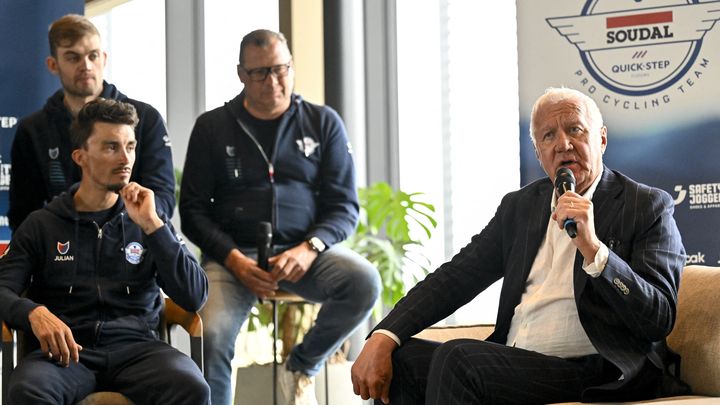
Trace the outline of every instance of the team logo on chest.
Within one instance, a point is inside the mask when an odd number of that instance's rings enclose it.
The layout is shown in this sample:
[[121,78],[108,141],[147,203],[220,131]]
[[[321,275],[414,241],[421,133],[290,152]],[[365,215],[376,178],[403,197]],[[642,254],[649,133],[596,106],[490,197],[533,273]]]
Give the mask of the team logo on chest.
[[314,153],[314,152],[320,144],[312,138],[308,137],[304,137],[302,140],[298,139],[296,141],[300,151],[307,157]]
[[225,149],[227,156],[231,157],[235,157],[236,154],[235,149],[235,148],[236,147],[227,145]]
[[59,254],[64,255],[69,251],[70,246],[70,242],[68,241],[64,243],[62,243],[58,241],[57,244],[57,250]]
[[68,254],[70,247],[70,243],[71,242],[67,241],[63,243],[58,241],[56,244],[56,249],[59,254],[55,256],[54,261],[74,261],[74,257]]
[[49,157],[53,160],[57,159],[59,155],[59,147],[55,147],[55,148],[48,149],[48,153]]
[[129,263],[134,264],[138,264],[142,262],[145,252],[144,247],[140,243],[136,242],[130,242],[125,248],[125,253],[126,259]]

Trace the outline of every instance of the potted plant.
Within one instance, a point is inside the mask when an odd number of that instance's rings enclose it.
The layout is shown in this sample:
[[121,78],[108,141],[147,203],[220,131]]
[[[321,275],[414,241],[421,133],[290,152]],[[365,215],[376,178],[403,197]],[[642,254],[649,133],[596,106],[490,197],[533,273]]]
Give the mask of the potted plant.
[[[433,205],[421,199],[422,193],[409,193],[399,190],[395,190],[386,182],[379,182],[358,190],[361,216],[356,232],[345,242],[350,248],[364,256],[379,270],[383,286],[380,302],[374,312],[376,319],[382,314],[382,307],[391,308],[404,296],[408,289],[414,285],[428,273],[429,261],[422,251],[425,241],[431,238],[433,229],[438,225],[434,217],[435,209]],[[419,233],[421,237],[414,237],[413,233]]]

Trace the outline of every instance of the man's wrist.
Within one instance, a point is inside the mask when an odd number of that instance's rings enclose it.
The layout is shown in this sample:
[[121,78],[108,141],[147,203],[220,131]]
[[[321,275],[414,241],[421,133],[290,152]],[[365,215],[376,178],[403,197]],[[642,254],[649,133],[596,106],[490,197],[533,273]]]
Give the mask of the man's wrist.
[[372,332],[371,337],[377,335],[381,335],[386,337],[390,339],[399,347],[401,344],[399,337],[392,332],[388,330],[384,329],[379,329]]
[[165,225],[165,224],[160,218],[156,216],[156,217],[151,219],[146,223],[141,226],[141,228],[146,235],[150,235]]
[[323,252],[326,248],[326,246],[324,242],[319,238],[315,236],[308,238],[306,241],[307,244],[311,249],[319,254]]
[[228,268],[232,268],[235,264],[241,257],[242,255],[239,250],[240,249],[234,248],[228,253],[228,254],[223,262],[224,267]]
[[228,269],[234,269],[238,268],[242,266],[243,262],[251,260],[246,256],[237,248],[233,248],[226,257],[223,263],[224,267]]
[[47,310],[47,307],[43,305],[39,305],[31,309],[28,313],[28,320],[31,324],[32,322],[34,317],[39,316],[40,314],[43,310]]
[[606,266],[609,258],[609,248],[602,242],[600,246],[596,252],[594,256],[592,262],[584,259],[583,264],[583,270],[589,275],[594,278],[598,278]]

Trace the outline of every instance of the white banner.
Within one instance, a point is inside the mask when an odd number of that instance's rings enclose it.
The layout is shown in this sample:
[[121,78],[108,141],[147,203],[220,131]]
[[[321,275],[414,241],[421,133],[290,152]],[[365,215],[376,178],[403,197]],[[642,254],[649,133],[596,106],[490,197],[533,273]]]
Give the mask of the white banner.
[[676,199],[676,219],[679,225],[690,263],[713,265],[720,263],[720,185],[720,160],[716,156],[720,150],[720,26],[720,1],[647,0],[518,0],[518,30],[522,172],[523,185],[544,175],[535,158],[528,134],[529,113],[533,102],[549,86],[564,86],[579,89],[594,99],[602,111],[608,130],[608,148],[604,158],[607,165],[647,184],[664,189]]

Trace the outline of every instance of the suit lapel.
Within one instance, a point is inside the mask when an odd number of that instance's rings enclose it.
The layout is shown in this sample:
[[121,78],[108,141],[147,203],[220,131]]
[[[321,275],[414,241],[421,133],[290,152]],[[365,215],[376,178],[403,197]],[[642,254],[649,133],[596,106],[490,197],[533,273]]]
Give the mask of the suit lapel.
[[621,230],[612,228],[613,224],[617,224],[618,215],[621,211],[624,205],[622,196],[624,191],[621,183],[617,181],[617,177],[609,168],[604,167],[603,176],[595,192],[592,200],[594,209],[595,232],[599,239],[608,245],[608,239],[616,236]]
[[[523,268],[522,285],[524,285],[529,275],[532,265],[534,262],[540,245],[546,234],[550,216],[550,205],[553,189],[552,184],[546,187],[542,187],[539,191],[537,200],[533,201],[528,200],[524,208],[527,212],[531,213],[528,222],[528,242],[524,257]],[[537,209],[538,203],[542,209]]]
[[[526,242],[521,255],[522,259],[521,265],[522,273],[511,273],[505,278],[504,283],[508,283],[505,296],[508,298],[507,304],[514,310],[515,306],[519,303],[525,288],[526,282],[535,259],[539,248],[547,230],[550,214],[550,200],[553,189],[548,179],[547,185],[544,183],[538,187],[538,190],[534,197],[528,198],[520,203],[518,212],[525,222],[525,230],[518,233],[521,235],[526,235]],[[512,275],[518,275],[515,277],[509,277]]]

